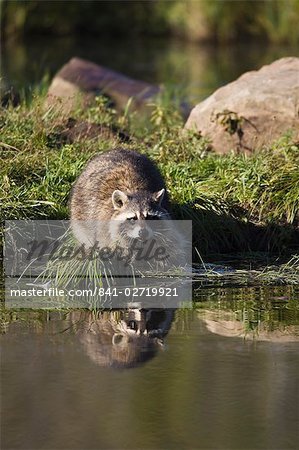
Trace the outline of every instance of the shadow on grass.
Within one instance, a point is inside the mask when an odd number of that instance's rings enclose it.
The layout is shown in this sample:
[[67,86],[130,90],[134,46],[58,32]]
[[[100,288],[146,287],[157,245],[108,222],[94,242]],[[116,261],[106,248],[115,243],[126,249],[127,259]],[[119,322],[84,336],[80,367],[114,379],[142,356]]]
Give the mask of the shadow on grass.
[[199,261],[200,255],[205,257],[215,255],[233,253],[264,252],[271,253],[281,256],[299,252],[299,228],[288,224],[282,225],[275,223],[270,223],[266,225],[259,225],[244,219],[246,211],[240,209],[233,211],[225,210],[208,208],[199,200],[188,204],[180,205],[173,205],[173,213],[175,218],[181,220],[192,220],[193,224],[193,261]]

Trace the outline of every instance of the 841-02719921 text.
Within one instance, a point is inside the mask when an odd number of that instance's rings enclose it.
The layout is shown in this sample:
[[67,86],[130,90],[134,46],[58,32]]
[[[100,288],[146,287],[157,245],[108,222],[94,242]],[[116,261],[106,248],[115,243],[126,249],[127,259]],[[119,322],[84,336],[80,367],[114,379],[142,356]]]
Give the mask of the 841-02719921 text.
[[103,296],[106,295],[114,297],[122,296],[129,297],[137,297],[142,296],[151,297],[155,297],[159,296],[164,297],[178,297],[177,287],[154,287],[126,287],[121,289],[117,288],[101,288],[95,287],[95,295]]

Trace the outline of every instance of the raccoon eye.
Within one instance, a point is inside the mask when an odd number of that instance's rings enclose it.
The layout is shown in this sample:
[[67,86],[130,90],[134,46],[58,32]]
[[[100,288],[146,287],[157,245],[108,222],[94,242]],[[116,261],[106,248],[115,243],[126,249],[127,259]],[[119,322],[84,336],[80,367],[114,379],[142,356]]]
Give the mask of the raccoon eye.
[[137,220],[137,219],[136,215],[135,217],[127,218],[128,221],[132,223]]
[[146,220],[158,220],[160,219],[159,216],[155,215],[147,215],[146,218]]

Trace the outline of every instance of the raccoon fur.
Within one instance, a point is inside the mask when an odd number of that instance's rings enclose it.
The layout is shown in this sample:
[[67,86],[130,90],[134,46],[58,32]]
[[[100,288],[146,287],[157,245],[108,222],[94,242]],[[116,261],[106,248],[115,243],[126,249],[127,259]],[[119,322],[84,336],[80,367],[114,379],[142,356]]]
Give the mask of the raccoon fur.
[[72,190],[70,201],[71,224],[72,230],[77,240],[86,247],[90,248],[96,243],[100,246],[126,246],[131,239],[146,237],[149,229],[148,221],[154,219],[170,219],[168,196],[163,178],[155,164],[147,156],[125,149],[116,149],[92,158],[77,180]]

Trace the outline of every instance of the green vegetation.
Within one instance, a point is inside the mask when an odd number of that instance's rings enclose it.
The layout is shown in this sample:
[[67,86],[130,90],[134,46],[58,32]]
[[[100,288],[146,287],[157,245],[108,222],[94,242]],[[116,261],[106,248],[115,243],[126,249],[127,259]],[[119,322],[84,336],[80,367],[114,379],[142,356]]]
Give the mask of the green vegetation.
[[[283,137],[274,144],[251,155],[231,153],[224,156],[215,155],[210,149],[209,143],[194,133],[182,134],[183,119],[166,94],[149,107],[149,117],[140,118],[140,114],[126,112],[120,115],[107,107],[105,98],[98,98],[94,106],[83,112],[78,110],[74,112],[74,119],[101,124],[106,131],[97,138],[68,142],[65,133],[67,122],[52,111],[44,109],[42,96],[36,94],[29,104],[24,102],[16,108],[10,107],[0,109],[0,191],[1,219],[43,218],[60,219],[68,217],[67,201],[72,184],[88,160],[95,154],[120,145],[147,153],[157,162],[167,182],[172,200],[174,214],[178,219],[193,219],[194,245],[201,254],[221,253],[239,251],[274,251],[282,253],[296,245],[299,201],[298,143],[293,142],[291,135]],[[124,135],[130,137],[129,143],[120,142]]]
[[252,0],[242,0],[238,1],[230,0],[223,1],[215,0],[185,1],[177,0],[169,2],[161,0],[155,1],[136,1],[132,2],[112,1],[106,2],[90,1],[86,2],[66,1],[57,2],[32,0],[28,1],[13,1],[5,0],[2,4],[1,28],[6,37],[17,37],[34,33],[66,35],[76,33],[116,35],[121,34],[141,35],[139,34],[156,35],[166,34],[179,36],[195,41],[216,41],[220,43],[255,37],[278,43],[296,43],[299,39],[298,23],[299,17],[299,0],[282,1],[278,0],[263,0],[257,1],[252,4]]
[[[296,25],[299,15],[299,0],[290,0],[285,2],[278,0],[264,1],[262,0],[254,2],[254,8],[251,0],[241,0],[237,1],[231,0],[222,1],[212,0],[191,1],[180,2],[180,1],[173,2],[172,7],[167,10],[166,17],[167,23],[170,24],[171,30],[176,33],[192,40],[212,40],[222,43],[241,40],[247,37],[256,38],[262,38],[272,42],[287,42],[291,43],[298,42],[299,36]],[[289,30],[296,30],[293,34]]]

